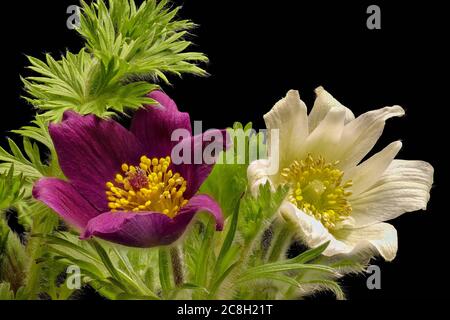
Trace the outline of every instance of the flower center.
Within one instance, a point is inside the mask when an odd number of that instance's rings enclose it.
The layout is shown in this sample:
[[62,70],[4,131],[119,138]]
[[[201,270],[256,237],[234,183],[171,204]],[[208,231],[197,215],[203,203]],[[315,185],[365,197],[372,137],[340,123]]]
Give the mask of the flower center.
[[342,182],[344,173],[340,170],[336,168],[338,162],[330,163],[325,162],[324,158],[320,156],[316,158],[310,155],[305,160],[295,161],[288,167],[283,169],[281,174],[285,182],[291,185],[291,190],[288,197],[289,201],[296,205],[300,209],[319,220],[328,229],[334,229],[338,223],[344,220],[350,215],[352,208],[347,198],[352,193],[345,190],[352,186],[352,181]]
[[171,161],[171,157],[161,158],[149,158],[142,155],[139,166],[133,166],[126,164],[121,165],[122,172],[115,175],[115,181],[106,182],[108,205],[113,211],[155,211],[160,212],[172,218],[177,214],[181,207],[187,204],[188,200],[183,199],[183,194],[186,190],[186,180],[178,173],[173,173],[169,168]]

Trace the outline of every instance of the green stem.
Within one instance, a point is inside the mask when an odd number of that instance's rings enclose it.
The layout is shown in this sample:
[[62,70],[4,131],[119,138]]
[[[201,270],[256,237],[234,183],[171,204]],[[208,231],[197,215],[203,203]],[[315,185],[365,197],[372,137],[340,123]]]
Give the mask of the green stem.
[[146,295],[151,297],[155,299],[159,299],[159,298],[144,282],[141,277],[137,274],[129,260],[126,254],[122,254],[116,247],[113,247],[113,250],[123,265],[125,267],[128,274],[133,285],[142,295]]
[[[37,299],[41,290],[42,264],[38,262],[44,252],[45,247],[44,240],[40,237],[31,237],[28,243],[27,248],[28,255],[31,257],[27,273],[25,288],[25,297],[28,299],[33,300]],[[35,220],[33,224],[33,233],[43,235],[50,234],[57,226],[59,221],[57,216],[52,212],[45,212],[42,216]],[[51,286],[56,284],[47,284]]]
[[165,247],[161,247],[159,250],[159,277],[162,291],[162,295],[163,297],[167,296],[171,286],[170,275],[169,254],[168,249]]
[[[206,287],[208,272],[207,268],[208,264],[208,261],[210,257],[211,249],[213,246],[213,241],[215,226],[212,222],[208,220],[205,227],[202,245],[200,250],[196,268],[195,277],[195,284],[201,287]],[[193,299],[199,300],[204,298],[205,293],[200,290],[195,291],[197,292],[193,292]]]
[[268,259],[268,262],[273,262],[279,260],[281,256],[285,254],[291,242],[292,234],[291,230],[287,227],[283,226],[277,229],[275,237],[272,241],[270,251],[270,255]]
[[[237,263],[237,265],[234,269],[236,270],[240,268],[247,268],[250,263],[249,262],[249,258],[256,252],[255,245],[259,243],[262,243],[262,239],[264,235],[264,231],[262,225],[261,223],[257,229],[262,230],[246,241],[244,245],[240,254],[240,257]],[[241,293],[243,293],[238,291],[237,295],[235,295],[231,298],[234,299],[243,300],[248,298],[247,295],[241,295]],[[261,259],[261,263],[262,261],[264,259]],[[260,241],[257,240],[259,239]]]

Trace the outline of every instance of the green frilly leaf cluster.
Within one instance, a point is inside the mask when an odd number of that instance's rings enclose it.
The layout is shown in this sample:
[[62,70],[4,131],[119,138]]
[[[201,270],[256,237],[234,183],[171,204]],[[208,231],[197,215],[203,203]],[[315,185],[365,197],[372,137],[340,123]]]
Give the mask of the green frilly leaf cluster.
[[177,20],[180,7],[173,8],[167,0],[158,1],[148,0],[137,6],[133,0],[109,0],[108,4],[102,0],[89,3],[82,1],[80,11],[80,24],[75,30],[85,39],[85,46],[77,53],[68,52],[58,60],[47,54],[43,60],[28,56],[30,64],[29,69],[35,74],[22,78],[28,95],[24,97],[49,120],[60,120],[65,110],[73,110],[82,114],[92,113],[104,118],[117,113],[122,114],[128,109],[135,109],[152,102],[146,95],[158,87],[158,81],[169,83],[169,76],[187,73],[204,76],[206,72],[196,63],[208,61],[204,54],[190,51],[189,32],[195,28],[195,24],[188,20]]

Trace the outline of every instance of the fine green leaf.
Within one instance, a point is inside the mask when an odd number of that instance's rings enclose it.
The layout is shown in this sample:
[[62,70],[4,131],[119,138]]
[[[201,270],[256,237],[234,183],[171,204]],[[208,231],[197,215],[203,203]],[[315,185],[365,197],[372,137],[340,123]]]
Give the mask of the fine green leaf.
[[244,128],[241,123],[237,122],[231,127],[227,131],[233,145],[226,151],[219,154],[218,163],[214,166],[213,170],[201,187],[200,192],[209,194],[218,201],[226,217],[230,216],[234,211],[236,204],[247,187],[247,168],[250,162],[259,158],[265,156],[265,150],[259,150],[265,148],[263,135],[254,133],[252,129],[252,124],[248,123]]
[[234,238],[236,233],[239,214],[240,204],[240,199],[237,204],[233,214],[231,218],[230,225],[226,236],[221,248],[218,258],[217,258],[215,271],[216,273],[219,269],[220,271],[221,264],[223,261],[223,259],[229,250],[233,243]]
[[344,300],[345,298],[345,294],[340,286],[337,282],[331,280],[323,279],[317,279],[315,280],[304,281],[300,284],[303,285],[310,285],[317,286],[320,288],[318,289],[327,290],[333,292],[338,300]]
[[24,184],[24,180],[22,174],[16,175],[15,176],[14,163],[12,163],[9,170],[3,173],[0,173],[0,212],[13,206],[23,198],[24,194],[23,186]]
[[318,257],[323,253],[328,246],[329,245],[329,241],[328,241],[323,244],[315,248],[311,249],[308,250],[300,254],[296,257],[289,260],[286,262],[299,263],[305,263],[309,262]]
[[264,185],[260,186],[258,198],[256,198],[250,195],[246,195],[241,204],[239,228],[242,235],[247,242],[254,238],[266,228],[274,218],[275,215],[282,202],[285,198],[288,191],[288,187],[280,186],[274,193],[270,185],[271,184],[267,183]]
[[279,272],[284,272],[294,270],[311,270],[315,271],[322,272],[332,275],[336,275],[336,270],[330,267],[322,265],[304,264],[293,263],[289,263],[277,262],[279,263],[274,263],[257,266],[249,269],[243,273],[241,275],[237,281],[237,283],[266,277],[267,275]]
[[47,54],[43,60],[33,57],[28,57],[30,64],[29,68],[33,74],[22,79],[28,96],[24,98],[40,111],[46,120],[59,121],[66,110],[73,110],[83,114],[93,113],[103,118],[123,113],[128,109],[134,110],[144,105],[154,102],[145,95],[159,87],[156,83],[160,80],[169,83],[168,75],[188,73],[206,76],[206,72],[196,64],[208,60],[202,53],[186,51],[191,44],[187,39],[188,33],[195,25],[188,20],[177,20],[178,7],[172,9],[166,1],[146,0],[138,7],[133,0],[111,0],[107,3],[103,0],[96,0],[91,2],[81,2],[80,25],[76,30],[85,40],[85,46],[77,53],[68,52],[58,60]]
[[14,292],[11,290],[10,285],[10,284],[6,282],[2,282],[1,284],[0,282],[0,300],[13,300],[14,298]]
[[168,248],[160,248],[159,251],[159,276],[161,287],[163,291],[163,293],[167,294],[171,287],[170,272],[170,268],[169,259],[170,261],[169,253],[167,249]]

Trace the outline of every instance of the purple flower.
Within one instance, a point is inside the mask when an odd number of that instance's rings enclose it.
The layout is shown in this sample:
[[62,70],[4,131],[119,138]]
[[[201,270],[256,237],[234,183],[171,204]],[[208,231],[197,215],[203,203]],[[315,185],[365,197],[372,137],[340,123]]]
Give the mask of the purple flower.
[[[171,158],[173,147],[179,143],[190,147],[191,152],[202,152],[208,145],[220,143],[220,150],[226,147],[227,136],[226,131],[212,130],[206,132],[202,135],[192,136],[192,132],[189,115],[178,111],[176,104],[166,95],[158,90],[148,96],[160,104],[137,110],[129,131],[115,121],[101,119],[93,115],[82,116],[74,112],[65,112],[62,123],[50,125],[49,130],[57,152],[60,166],[68,181],[55,178],[43,178],[37,181],[33,189],[33,196],[50,207],[69,223],[80,229],[82,240],[95,236],[112,242],[135,247],[148,247],[171,244],[181,236],[196,213],[200,211],[207,211],[215,218],[217,231],[223,229],[223,217],[219,205],[208,195],[196,194],[200,186],[212,170],[213,164],[202,163],[198,164],[174,163]],[[171,141],[172,132],[176,129],[184,129],[190,134],[180,142]]]

